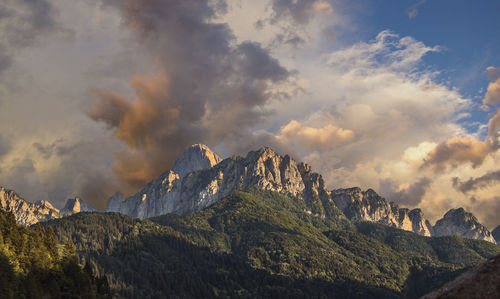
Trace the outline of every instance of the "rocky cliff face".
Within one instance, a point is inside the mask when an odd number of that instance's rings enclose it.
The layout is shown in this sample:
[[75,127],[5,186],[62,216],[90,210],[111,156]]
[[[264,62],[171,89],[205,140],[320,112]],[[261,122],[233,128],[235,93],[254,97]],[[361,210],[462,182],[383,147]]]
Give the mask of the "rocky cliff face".
[[81,212],[92,212],[97,210],[88,205],[79,197],[74,197],[76,198],[71,198],[67,199],[66,203],[63,209],[60,210],[60,213],[64,215],[69,215]]
[[[197,144],[190,147],[183,152],[176,161],[173,168],[151,182],[143,189],[134,195],[127,198],[120,192],[115,193],[108,201],[106,211],[117,212],[140,218],[147,218],[170,213],[185,215],[193,213],[207,207],[236,190],[246,190],[252,186],[278,192],[304,202],[306,207],[305,212],[321,217],[336,217],[343,214],[352,221],[371,221],[381,223],[427,236],[457,235],[462,237],[478,239],[495,242],[492,234],[471,214],[461,209],[450,210],[433,228],[420,209],[409,210],[388,202],[371,189],[364,191],[357,187],[344,189],[327,190],[322,176],[312,171],[310,166],[304,163],[297,163],[289,155],[282,156],[265,147],[248,153],[246,157],[233,157],[222,160],[219,156],[204,145]],[[13,211],[18,223],[27,225],[80,212],[96,211],[79,198],[68,199],[64,208],[60,212],[47,202],[30,203],[19,197],[14,191],[0,188],[0,203],[3,208]],[[500,239],[500,225],[493,233]]]
[[433,227],[420,209],[409,210],[388,202],[371,189],[364,191],[359,188],[328,190],[320,174],[314,173],[307,164],[295,162],[289,155],[282,156],[265,147],[248,153],[246,157],[233,157],[221,160],[219,156],[203,145],[194,145],[187,149],[177,160],[173,168],[151,182],[142,190],[133,196],[126,198],[119,192],[112,196],[107,203],[107,211],[118,212],[136,217],[147,218],[170,213],[185,215],[193,213],[207,207],[236,190],[246,190],[250,187],[254,186],[267,190],[272,190],[303,201],[307,208],[306,212],[322,217],[333,217],[339,208],[351,221],[369,221],[378,222],[427,236],[447,234],[490,241],[494,240],[489,231],[475,220],[468,224],[474,217],[469,213],[459,219],[449,220],[448,214]]
[[498,245],[500,245],[500,225],[498,225],[491,233]]
[[[263,148],[257,151],[249,152],[246,157],[234,157],[222,160],[205,146],[195,145],[184,152],[176,162],[174,168],[166,172],[151,182],[142,190],[129,198],[125,198],[119,193],[115,194],[108,202],[106,210],[118,212],[142,218],[147,218],[173,212],[183,215],[193,213],[206,207],[236,190],[245,190],[251,186],[256,186],[266,190],[276,191],[292,197],[307,199],[314,213],[319,214],[324,213],[323,202],[331,201],[321,176],[312,172],[306,164],[298,164],[288,156],[281,156],[268,148]],[[187,161],[188,166],[182,166],[183,161]]]
[[186,149],[177,159],[172,169],[172,171],[179,175],[180,178],[182,178],[187,174],[194,171],[208,168],[212,167],[223,160],[214,152],[206,146],[202,144],[195,144]]
[[405,208],[399,208],[396,204],[388,202],[371,189],[364,191],[357,187],[352,188],[332,190],[331,194],[332,198],[337,207],[341,209],[348,218],[354,221],[369,221],[382,223],[402,229],[415,232],[422,235],[429,236],[432,234],[432,227],[429,222],[425,218],[421,210],[419,209],[410,210]]
[[434,230],[434,236],[457,235],[466,238],[470,238],[488,241],[493,243],[497,243],[488,229],[478,222],[476,217],[462,208],[449,210],[443,217],[442,219],[438,220],[433,228]]
[[27,202],[12,190],[10,190],[0,187],[0,205],[3,209],[12,211],[18,224],[31,225],[41,221],[45,221],[60,217],[59,211],[52,206],[49,202],[45,201],[34,203]]

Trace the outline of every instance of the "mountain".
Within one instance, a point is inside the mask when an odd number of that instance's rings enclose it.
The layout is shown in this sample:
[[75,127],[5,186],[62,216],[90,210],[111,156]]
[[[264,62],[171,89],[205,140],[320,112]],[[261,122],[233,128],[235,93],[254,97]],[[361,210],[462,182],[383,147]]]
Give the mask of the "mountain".
[[37,203],[32,203],[28,202],[19,196],[15,191],[6,189],[0,186],[0,206],[2,209],[11,211],[14,215],[17,223],[24,225],[31,225],[41,221],[45,221],[60,217],[59,211],[52,206],[48,201],[41,201]]
[[[434,229],[420,209],[409,210],[388,202],[371,189],[364,191],[357,187],[345,189],[328,190],[321,175],[312,171],[308,164],[295,162],[289,155],[282,156],[266,147],[250,152],[244,157],[231,157],[223,160],[206,146],[198,144],[186,149],[176,161],[173,168],[151,182],[142,190],[127,199],[119,191],[108,200],[106,212],[119,212],[133,217],[148,218],[173,213],[188,215],[204,209],[237,190],[245,191],[254,186],[266,190],[274,191],[304,201],[306,212],[316,216],[338,218],[342,214],[352,221],[367,221],[378,222],[426,236],[434,236]],[[440,222],[438,237],[445,232],[471,238],[475,238],[493,241],[487,229],[479,224],[473,227],[466,224],[468,218],[463,218],[464,223],[457,226],[457,222]],[[467,228],[472,231],[466,233]]]
[[421,235],[428,236],[432,236],[432,226],[429,221],[425,219],[423,212],[419,209],[410,210],[405,208],[399,208],[396,204],[388,202],[371,189],[364,191],[357,187],[345,189],[336,189],[331,192],[331,196],[336,206],[340,208],[348,218],[354,221],[359,221],[363,220],[382,223],[405,230],[412,231]]
[[498,244],[500,245],[500,225],[499,225],[490,233],[492,233],[492,237],[493,236],[497,243]]
[[172,170],[179,175],[180,179],[184,178],[186,174],[194,171],[203,169],[210,168],[222,161],[222,158],[205,145],[201,144],[196,144],[187,148],[176,160]]
[[60,210],[60,213],[64,215],[68,215],[81,212],[92,212],[97,211],[96,209],[86,204],[85,200],[84,202],[80,197],[74,197],[76,198],[71,198],[67,199],[66,203],[63,209]]
[[[123,198],[122,193],[117,193],[108,201],[107,211],[121,213],[140,218],[147,218],[161,215],[172,212],[184,215],[193,213],[207,207],[236,190],[245,190],[252,186],[257,186],[263,189],[275,191],[294,197],[298,197],[309,203],[308,207],[310,212],[323,217],[334,207],[324,183],[320,175],[312,172],[309,166],[302,163],[298,164],[287,155],[283,157],[268,148],[262,148],[257,151],[249,152],[245,158],[239,157],[228,158],[222,161],[214,153],[204,146],[196,145],[187,149],[176,162],[174,168],[166,172],[148,184],[145,188],[129,198]],[[186,167],[181,166],[183,161],[189,161]],[[203,147],[204,150],[198,150],[197,147]]]
[[493,257],[476,267],[467,271],[452,281],[446,284],[437,290],[422,297],[422,299],[434,299],[439,298],[444,299],[448,298],[461,299],[500,298],[500,255]]
[[449,210],[441,219],[437,221],[433,228],[435,237],[436,236],[457,235],[466,238],[470,238],[488,241],[497,244],[491,233],[486,227],[479,223],[476,217],[471,213],[467,212],[462,208]]
[[63,209],[59,210],[52,206],[51,202],[45,201],[38,201],[34,203],[29,202],[20,197],[15,191],[0,187],[0,208],[12,212],[18,224],[29,226],[39,222],[48,221],[48,220],[70,215],[75,213],[97,211],[97,210],[85,203],[85,201],[78,197],[68,199]]
[[247,298],[417,298],[453,279],[466,269],[500,253],[500,247],[487,242],[453,236],[430,238],[378,223],[363,221],[354,223],[346,218],[318,217],[310,213],[309,203],[297,197],[291,197],[254,186],[248,188],[247,192],[235,191],[204,209],[189,215],[168,214],[149,219],[138,219],[115,213],[81,213],[43,223],[52,228],[60,243],[71,237],[82,260],[90,261],[99,275],[106,275],[115,296],[127,298],[165,298],[169,297],[190,298],[240,297]]

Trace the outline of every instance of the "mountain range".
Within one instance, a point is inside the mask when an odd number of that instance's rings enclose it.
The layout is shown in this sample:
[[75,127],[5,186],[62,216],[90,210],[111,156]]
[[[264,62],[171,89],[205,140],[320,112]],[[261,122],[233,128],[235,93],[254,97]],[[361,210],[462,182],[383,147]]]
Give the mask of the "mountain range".
[[[500,247],[492,242],[490,232],[471,214],[460,208],[449,210],[433,227],[419,209],[409,210],[388,202],[374,191],[355,188],[328,190],[320,174],[313,172],[309,166],[265,148],[250,152],[244,157],[221,158],[206,146],[195,145],[188,148],[177,160],[173,168],[151,182],[142,190],[126,199],[120,192],[109,199],[106,211],[96,211],[78,197],[68,199],[63,209],[58,210],[47,202],[29,203],[10,190],[0,189],[0,202],[7,211],[0,211],[0,285],[0,292],[9,298],[28,297],[32,294],[78,294],[83,287],[87,298],[306,298],[417,298],[438,289],[471,268],[500,253]],[[54,283],[46,277],[55,270],[59,275]],[[72,260],[70,268],[58,262]],[[52,255],[43,254],[50,247]],[[10,283],[14,276],[16,284]],[[474,280],[482,281],[482,276]]]
[[[500,225],[495,229],[496,237],[470,213],[461,208],[450,209],[433,227],[419,208],[413,209],[402,208],[380,196],[372,188],[364,191],[357,187],[328,190],[321,175],[312,171],[309,165],[294,160],[288,155],[283,156],[266,147],[248,153],[245,157],[235,156],[223,159],[205,145],[195,144],[186,149],[178,158],[173,167],[149,183],[141,190],[132,196],[125,198],[121,192],[116,192],[107,202],[106,212],[117,212],[134,217],[149,218],[171,213],[182,215],[190,215],[207,207],[237,190],[244,191],[253,186],[266,190],[278,192],[284,195],[302,200],[305,204],[305,212],[320,218],[346,218],[352,221],[370,221],[384,224],[426,236],[439,236],[452,235],[488,241],[493,243],[500,242]],[[80,212],[97,211],[78,197],[67,200],[64,208],[59,211],[46,201],[35,203],[28,202],[19,197],[14,191],[0,188],[0,204],[13,212],[19,224],[28,225]]]

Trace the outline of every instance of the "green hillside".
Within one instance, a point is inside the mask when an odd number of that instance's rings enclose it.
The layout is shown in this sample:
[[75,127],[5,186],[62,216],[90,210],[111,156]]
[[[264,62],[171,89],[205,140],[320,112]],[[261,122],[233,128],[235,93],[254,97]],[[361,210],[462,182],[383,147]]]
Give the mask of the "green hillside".
[[95,277],[88,265],[84,268],[79,265],[74,246],[71,240],[66,240],[63,247],[57,245],[56,238],[51,228],[37,225],[32,230],[17,224],[13,214],[0,209],[0,298],[111,298],[109,288],[106,279]]
[[429,238],[382,225],[366,222],[353,224],[334,206],[328,214],[334,216],[327,220],[310,214],[302,201],[271,192],[253,189],[248,192],[236,192],[202,211],[186,217],[170,214],[147,220],[141,220],[117,214],[82,213],[49,222],[60,242],[71,237],[81,258],[88,260],[100,276],[105,274],[116,295],[133,298],[184,297],[209,298],[213,297],[350,298],[415,298],[439,286],[453,278],[466,268],[500,252],[500,247],[487,242],[453,237]]

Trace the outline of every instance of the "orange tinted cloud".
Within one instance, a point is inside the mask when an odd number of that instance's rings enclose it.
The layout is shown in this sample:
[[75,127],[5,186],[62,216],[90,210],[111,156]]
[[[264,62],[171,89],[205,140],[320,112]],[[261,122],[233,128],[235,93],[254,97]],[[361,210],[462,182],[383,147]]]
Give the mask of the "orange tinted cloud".
[[487,91],[483,100],[483,104],[496,105],[500,103],[500,68],[497,68],[491,66],[487,68],[488,79],[491,81],[487,87]]
[[488,155],[497,151],[499,147],[498,138],[498,131],[500,127],[500,110],[497,110],[496,114],[489,120],[489,127],[488,136],[485,141],[480,141],[465,137],[454,137],[439,144],[430,152],[424,160],[423,168],[431,166],[438,170],[444,170],[446,166],[456,167],[460,164],[467,163],[471,163],[474,168],[480,166]]
[[303,145],[314,148],[327,148],[352,140],[354,137],[354,132],[350,130],[339,128],[330,124],[317,128],[304,125],[295,120],[293,120],[281,128],[280,133],[277,137],[280,140],[289,143],[293,143],[297,142]]
[[180,112],[175,103],[169,95],[169,82],[165,71],[161,71],[158,75],[150,77],[135,76],[131,81],[131,86],[135,93],[135,99],[131,100],[116,93],[99,90],[95,91],[100,100],[94,103],[88,114],[94,120],[102,121],[116,129],[115,136],[126,143],[133,150],[115,153],[116,158],[112,167],[122,180],[131,186],[140,187],[163,171],[166,164],[171,161],[178,152],[177,146],[171,146],[175,151],[164,150],[167,146],[169,137],[177,135]]

